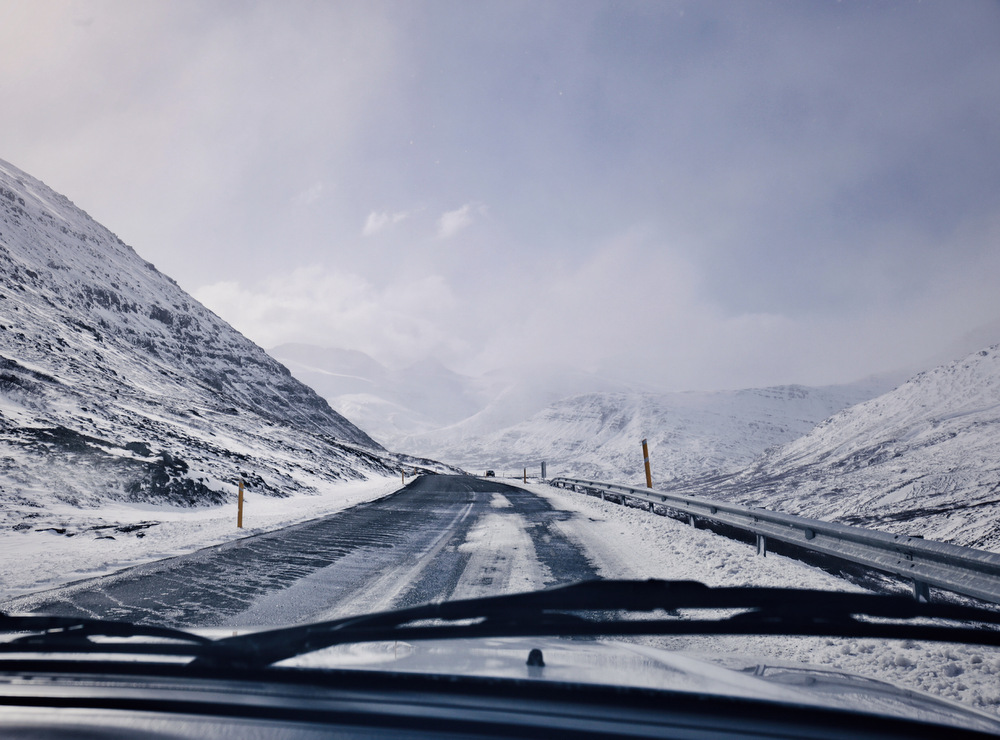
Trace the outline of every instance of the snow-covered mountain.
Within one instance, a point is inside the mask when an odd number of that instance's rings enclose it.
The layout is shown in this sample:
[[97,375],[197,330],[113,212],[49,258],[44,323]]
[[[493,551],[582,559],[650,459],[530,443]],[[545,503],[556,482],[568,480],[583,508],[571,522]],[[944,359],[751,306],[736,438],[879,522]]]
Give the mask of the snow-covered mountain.
[[475,471],[493,469],[513,474],[526,467],[537,473],[539,462],[546,461],[548,473],[637,482],[644,480],[640,441],[648,437],[655,476],[658,482],[742,468],[770,447],[781,445],[805,433],[834,413],[883,392],[894,385],[894,379],[878,378],[848,385],[814,388],[796,386],[704,393],[658,393],[578,370],[542,365],[519,371],[495,372],[478,379],[459,375],[434,362],[392,372],[362,353],[302,345],[283,345],[269,351],[324,396],[342,413],[362,421],[375,437],[391,447],[407,449]]
[[295,377],[315,390],[343,414],[355,420],[383,444],[397,449],[407,435],[452,424],[476,412],[480,407],[484,390],[474,379],[455,373],[431,359],[400,369],[389,369],[371,357],[359,351],[290,343],[270,349],[270,355],[289,368]]
[[643,484],[645,477],[640,440],[647,438],[654,481],[659,483],[741,468],[769,448],[799,437],[834,412],[876,394],[872,383],[820,388],[793,386],[733,391],[677,393],[589,393],[559,400],[520,423],[480,436],[444,435],[434,453],[470,469],[486,467],[517,471],[525,467],[536,471],[538,462],[546,460],[548,474]]
[[6,519],[20,520],[52,501],[95,507],[108,498],[161,503],[206,504],[229,499],[240,476],[255,490],[276,495],[317,489],[328,482],[391,473],[402,463],[290,374],[287,369],[202,306],[110,232],[65,198],[11,165],[0,161],[0,498]]
[[522,421],[564,397],[592,391],[618,392],[635,391],[635,387],[572,368],[538,362],[529,367],[499,369],[480,377],[471,377],[454,372],[435,360],[427,359],[405,368],[389,369],[362,352],[301,344],[284,344],[269,350],[270,354],[290,369],[294,376],[314,389],[341,413],[355,420],[380,442],[393,449],[424,450],[450,449],[452,443],[489,434]]
[[820,518],[1000,551],[1000,344],[917,375],[890,392],[839,413],[803,437],[771,452],[730,480],[693,487],[690,492],[727,497],[748,504]]

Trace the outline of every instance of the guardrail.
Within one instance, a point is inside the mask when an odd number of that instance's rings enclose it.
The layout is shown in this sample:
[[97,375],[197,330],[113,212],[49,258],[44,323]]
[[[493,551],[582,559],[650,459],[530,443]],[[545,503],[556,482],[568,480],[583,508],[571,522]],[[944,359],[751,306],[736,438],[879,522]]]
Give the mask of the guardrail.
[[867,566],[912,581],[914,598],[928,601],[930,586],[1000,604],[1000,554],[910,536],[893,534],[734,504],[633,487],[560,477],[548,481],[552,485],[595,495],[619,497],[646,504],[651,511],[655,505],[684,514],[693,526],[697,518],[725,524],[756,535],[758,554],[765,555],[769,538]]

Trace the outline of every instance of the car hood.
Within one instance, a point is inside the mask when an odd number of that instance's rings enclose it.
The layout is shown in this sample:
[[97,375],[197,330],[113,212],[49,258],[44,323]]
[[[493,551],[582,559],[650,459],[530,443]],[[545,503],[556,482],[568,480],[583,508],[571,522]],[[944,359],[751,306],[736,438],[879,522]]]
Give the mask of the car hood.
[[[961,727],[1000,735],[1000,718],[916,691],[900,688],[890,683],[827,667],[767,661],[732,655],[695,655],[631,643],[591,640],[496,638],[409,642],[385,642],[342,645],[283,662],[285,666],[351,669],[605,685],[730,697],[865,713]],[[540,650],[544,666],[527,665],[530,652]]]

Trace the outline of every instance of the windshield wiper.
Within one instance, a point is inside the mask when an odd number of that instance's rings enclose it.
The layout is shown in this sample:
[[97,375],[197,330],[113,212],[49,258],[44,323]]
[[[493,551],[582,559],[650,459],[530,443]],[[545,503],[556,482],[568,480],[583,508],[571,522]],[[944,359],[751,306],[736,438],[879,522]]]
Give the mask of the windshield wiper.
[[[122,653],[189,656],[204,654],[215,645],[215,640],[184,631],[165,627],[142,625],[126,622],[89,618],[36,615],[9,615],[0,613],[0,633],[7,634],[24,632],[28,634],[0,643],[0,653]],[[95,641],[91,638],[106,638],[111,641]],[[141,638],[135,641],[122,641],[130,638]]]
[[[952,604],[923,604],[906,597],[782,588],[736,587],[709,587],[694,581],[595,580],[526,593],[443,602],[215,640],[176,629],[86,618],[0,614],[0,633],[27,633],[0,643],[0,653],[125,653],[167,656],[190,656],[192,668],[262,668],[283,660],[339,644],[378,641],[500,637],[748,634],[856,637],[964,642],[969,644],[1000,645],[1000,611]],[[693,618],[698,610],[726,610]],[[663,609],[663,616],[635,616]]]
[[[595,580],[532,592],[438,603],[221,639],[190,665],[205,667],[258,668],[338,644],[378,641],[500,637],[737,634],[858,637],[962,642],[971,644],[1000,645],[1000,612],[962,605],[921,603],[903,596],[780,588],[738,587],[709,587],[694,581]],[[696,619],[678,615],[677,610],[739,610],[739,613]],[[626,618],[621,614],[654,611],[665,610],[663,618]]]

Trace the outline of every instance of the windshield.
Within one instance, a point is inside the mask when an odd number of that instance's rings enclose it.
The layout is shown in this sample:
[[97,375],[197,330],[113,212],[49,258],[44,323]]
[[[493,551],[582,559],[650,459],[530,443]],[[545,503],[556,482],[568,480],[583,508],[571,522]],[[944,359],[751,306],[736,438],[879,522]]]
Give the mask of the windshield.
[[[0,0],[0,97],[6,110],[0,134],[0,612],[106,619],[230,636],[436,602],[512,594],[595,579],[647,579],[911,595],[921,602],[992,605],[1000,596],[997,430],[1000,426],[1000,199],[1000,6],[993,2],[446,2],[230,3]],[[859,675],[1000,716],[1000,654],[987,646],[902,639],[735,635],[617,635],[626,653],[585,660],[553,644],[550,677],[749,692],[747,676],[798,703],[803,677]],[[461,660],[395,640],[332,649],[297,664],[503,673],[502,644],[481,645]]]

